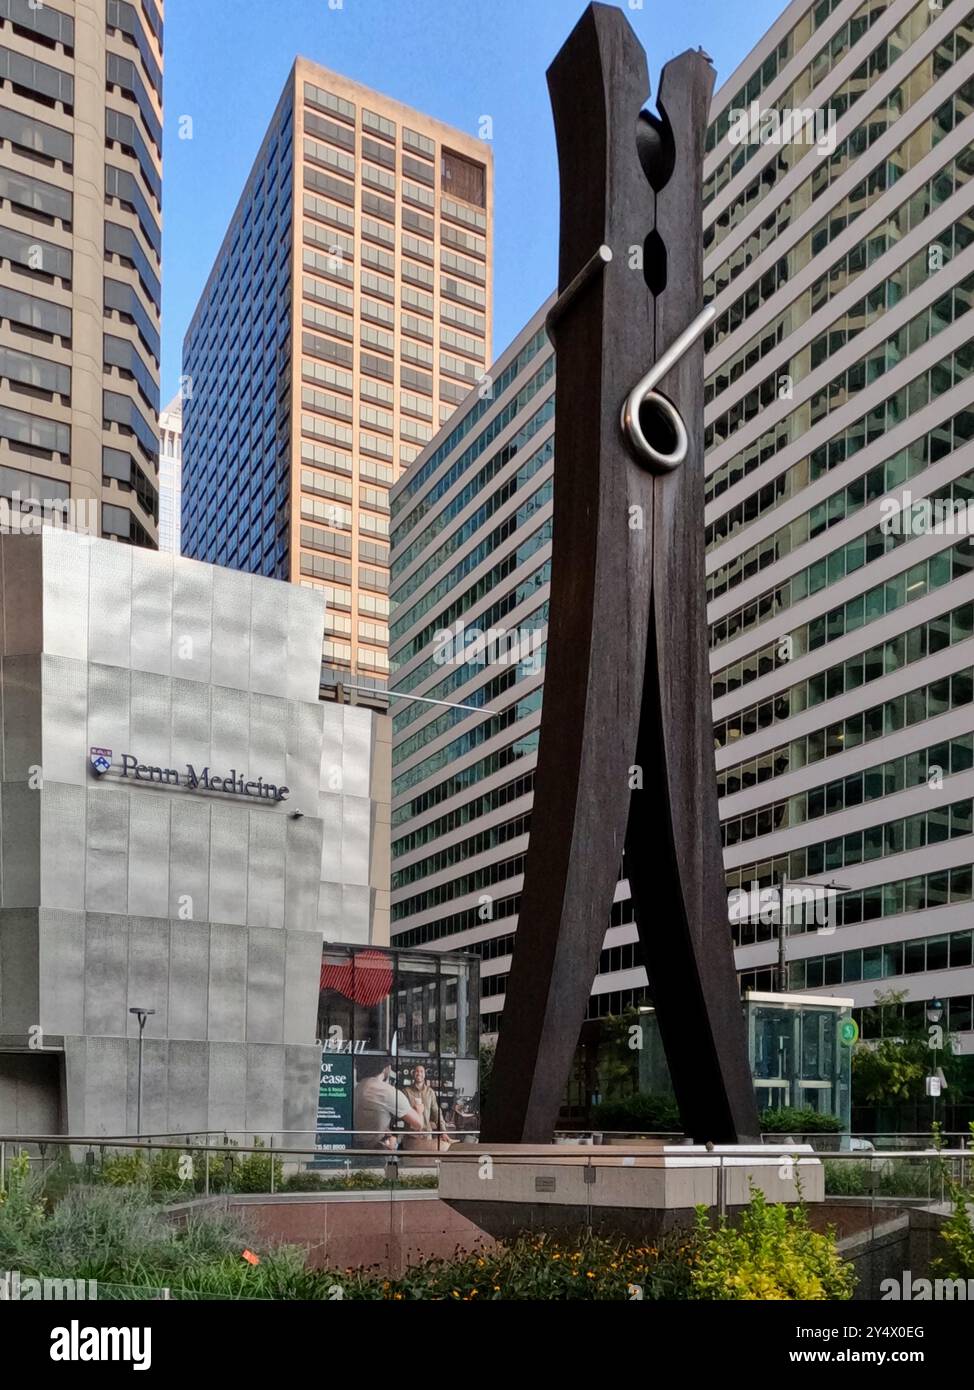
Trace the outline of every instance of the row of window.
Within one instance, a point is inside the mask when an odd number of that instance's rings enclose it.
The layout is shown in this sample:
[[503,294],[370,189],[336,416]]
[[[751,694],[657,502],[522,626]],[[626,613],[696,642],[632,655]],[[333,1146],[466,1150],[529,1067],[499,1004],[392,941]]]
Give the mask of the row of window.
[[[446,489],[438,472],[440,466],[500,398],[542,349],[550,351],[550,342],[542,328],[497,376],[464,414],[448,435],[409,478],[394,502],[394,514],[397,519],[430,480],[435,480],[428,493],[398,522],[402,539],[408,535]],[[453,481],[477,458],[482,450],[479,440],[453,464],[459,471]]]
[[[397,521],[397,549],[394,577],[402,575],[413,559],[424,551],[428,542],[440,528],[439,516],[404,546],[403,541],[436,503],[467,471],[520,414],[534,397],[548,386],[554,374],[554,360],[552,355],[533,377],[486,426],[421,500],[405,520],[400,517],[405,488],[399,493],[393,504],[393,514]],[[550,393],[536,413],[523,423],[498,457],[506,453],[505,462],[528,443],[554,417],[554,396]],[[397,601],[401,607],[422,581],[416,579],[416,570],[396,587]],[[397,624],[398,636],[407,632],[414,619],[410,610],[404,610]],[[441,445],[434,453],[439,456],[445,446]],[[470,414],[481,414],[475,405]]]
[[724,106],[708,125],[705,149],[709,154],[728,133],[731,113],[749,105],[771,84],[795,54],[799,52],[843,0],[817,0],[797,21],[743,86]]
[[[963,576],[971,567],[971,551],[966,538],[835,608],[810,620],[776,642],[786,641],[791,658],[813,650]],[[711,645],[713,649],[775,616],[813,592],[819,592],[867,563],[866,538],[864,534],[786,582],[711,625]],[[882,537],[884,554],[909,537],[894,535]],[[956,479],[958,498],[965,498],[965,479]],[[818,585],[817,590],[809,590],[810,574]],[[714,673],[717,680],[724,680],[723,670]],[[878,545],[872,532],[871,545]],[[827,565],[830,559],[834,569],[830,572]],[[821,582],[824,567],[825,584]]]
[[[784,437],[790,444],[827,416],[927,344],[969,311],[974,293],[974,274],[947,290],[937,301],[921,310],[884,341],[876,345],[846,369],[818,387],[810,397],[796,404],[789,413]],[[742,427],[780,399],[780,373],[774,372],[707,425],[704,433],[706,450],[726,441]],[[844,326],[825,333],[808,349],[786,363],[786,374],[794,385],[823,361],[831,350],[839,350],[848,336],[856,336],[848,327],[856,318],[855,313],[836,322]],[[871,317],[878,317],[886,310],[885,282],[868,296],[871,307],[860,315],[864,328]],[[775,436],[781,448],[782,435],[779,429]],[[936,271],[924,278],[935,278]],[[968,361],[966,374],[972,369]]]
[[65,405],[70,401],[71,389],[71,370],[68,366],[53,362],[48,359],[0,345],[0,377],[14,389],[25,388],[28,392],[42,394],[51,399],[57,394]]
[[[904,1023],[910,1026],[925,1023],[926,999],[915,999],[900,1003],[875,1006],[853,1010],[853,1016],[859,1024],[860,1036],[865,1039],[876,1039],[885,1036],[902,1037]],[[946,1031],[953,1033],[971,1030],[974,1026],[974,997],[969,994],[942,998],[945,1011],[943,1022]]]
[[[770,777],[777,777],[923,721],[971,703],[973,671],[968,668],[937,680],[800,737],[763,755],[763,759],[770,768]],[[726,768],[719,776],[719,784],[732,770],[735,779],[743,779],[740,765],[734,769]]]
[[393,859],[398,859],[456,829],[532,793],[534,785],[534,776],[532,772],[485,793],[480,794],[443,816],[416,828],[392,842],[391,850]]
[[[815,875],[921,848],[972,833],[972,801],[969,799],[943,806],[801,847],[805,857],[804,874]],[[726,849],[745,840],[772,833],[785,827],[776,821],[773,807],[766,807],[752,815],[725,823],[723,844]],[[742,878],[746,881],[747,866],[741,866]],[[743,828],[753,833],[738,834]]]
[[[968,904],[972,899],[972,865],[962,865],[866,888],[839,892],[835,900],[836,926],[841,927],[924,911],[952,904]],[[757,921],[731,923],[735,945],[742,946],[769,941],[777,936],[774,924]],[[789,925],[789,934],[798,935],[821,930],[814,921],[798,920]],[[742,886],[751,889],[750,879]]]
[[0,405],[0,439],[20,452],[35,454],[50,459],[57,454],[60,462],[66,463],[70,461],[71,443],[71,432],[68,426],[55,421]]
[[[800,109],[808,96],[841,60],[868,32],[872,24],[884,16],[886,7],[875,4],[875,0],[866,0],[851,17],[837,29],[828,42],[816,53],[812,59],[776,97],[768,109],[780,112]],[[704,181],[704,203],[705,207],[763,147],[756,133],[753,142],[738,142],[713,168]],[[922,3],[912,12],[911,41],[922,34],[924,26],[915,21],[932,18],[928,6]],[[789,145],[785,151],[784,168],[791,168],[800,156],[794,145]],[[839,88],[839,109],[834,108],[831,95],[829,99],[829,107],[836,110],[835,119],[845,110]],[[742,200],[747,200],[752,185],[741,194]],[[870,75],[881,70],[871,64]],[[874,49],[873,63],[878,63],[878,55]]]
[[[861,687],[974,635],[974,605],[967,603],[910,629],[828,668],[817,672],[774,696],[740,711],[730,718],[715,722],[715,736],[718,746],[725,746],[730,738],[748,735],[843,694]],[[761,675],[772,668],[764,660],[760,669]]]
[[[816,449],[808,457],[809,474],[817,478],[883,437],[966,378],[974,367],[974,340],[970,340],[934,367],[922,373]],[[712,626],[712,641],[715,646],[757,625],[773,611],[773,592],[732,613]],[[947,422],[960,445],[969,437],[972,425],[970,411],[961,411]],[[947,437],[945,430],[936,432],[936,454],[941,457],[950,451],[952,440]],[[931,433],[931,457],[934,453]]]
[[[516,679],[527,679],[542,674],[546,660],[546,641],[541,641],[540,631],[548,621],[548,602],[546,598],[533,610],[519,618],[515,629],[505,629],[504,619],[523,603],[537,596],[539,591],[550,580],[550,560],[546,560],[542,565],[513,588],[503,588],[500,597],[494,600],[487,609],[475,615],[469,613],[470,627],[481,633],[496,632],[494,650],[497,659],[506,659],[517,666]],[[468,660],[455,659],[446,664],[446,673],[424,691],[424,697],[447,699],[470,681],[487,661],[496,660],[492,653],[483,653],[475,649]],[[444,668],[441,644],[434,641],[434,649],[426,659],[400,678],[398,689],[404,692],[414,689],[430,675]],[[393,727],[397,736],[415,720],[428,714],[429,710],[418,701],[395,713]]]
[[[70,288],[72,279],[72,252],[67,248],[62,248],[44,240],[0,225],[0,259],[7,261],[21,273],[53,283],[55,277],[60,278],[64,288]],[[113,224],[106,223],[106,239],[108,230]]]
[[[773,589],[762,594],[755,602],[778,615],[805,599],[820,592],[895,550],[914,537],[904,534],[906,528],[892,530],[881,521],[869,529],[795,573]],[[969,498],[974,500],[974,469],[935,489],[928,494],[931,505],[930,516],[937,516],[936,502],[944,502],[943,515],[951,515],[955,511],[964,518]],[[864,621],[869,622],[869,613],[884,608],[874,590],[867,590]],[[910,573],[906,580],[907,595],[912,593],[918,577]],[[897,607],[911,598],[894,596],[893,607]],[[970,423],[974,428],[974,412],[970,412]]]
[[[890,274],[846,314],[779,368],[794,374],[788,378],[792,386],[808,371],[813,370],[865,328],[872,321],[897,305],[901,293],[907,293],[939,272],[930,268],[930,258],[941,243],[935,243]],[[973,279],[968,278],[949,293],[959,299],[944,297],[900,329],[894,338],[890,338],[861,359],[861,382],[874,381],[881,375],[892,348],[893,361],[902,360],[900,349],[913,353],[925,340],[925,319],[940,325],[936,333],[953,321],[955,304],[968,303]],[[778,398],[778,385],[782,378],[776,372],[731,409],[742,409],[742,418],[749,418]],[[956,225],[957,241],[974,242],[974,228]],[[845,379],[857,382],[856,389],[861,389],[859,374]]]
[[[708,352],[759,310],[815,257],[823,257],[826,248],[898,183],[904,174],[934,149],[941,129],[928,119],[847,194],[830,207],[829,212],[717,316],[705,335],[705,347]],[[953,158],[942,164],[930,178],[863,236],[857,244],[812,283],[807,294],[795,301],[795,312],[806,317],[846,284],[846,277],[857,275],[968,183],[974,171],[974,152],[966,146]],[[705,298],[712,301],[752,264],[752,258],[736,252],[705,283]]]
[[[925,215],[940,203],[914,197],[906,202],[876,230],[856,243],[853,248],[775,317],[759,333],[710,374],[705,385],[705,405],[711,402],[774,351],[791,335],[878,260],[906,234],[909,210],[920,207]],[[788,372],[793,386],[801,376],[821,365],[827,355],[836,351],[883,312],[894,307],[906,295],[922,285],[974,241],[974,225],[969,211],[964,211],[954,223],[935,235],[935,239],[911,258],[893,269],[872,291],[799,351],[802,355],[780,365],[777,373]],[[965,151],[966,181],[974,170],[974,150]],[[940,175],[934,182],[940,196],[946,191]]]
[[464,840],[447,847],[428,857],[393,872],[391,886],[394,891],[420,881],[430,875],[505,844],[529,832],[531,818],[529,813],[493,827],[480,831]]
[[[399,739],[393,755],[393,766],[406,761],[410,756],[463,721],[467,712],[464,708],[453,707],[436,713],[407,739]],[[464,696],[464,705],[480,707],[496,702],[516,685],[520,677],[517,667],[508,666],[493,675],[482,685]],[[431,715],[428,706],[425,714]],[[504,713],[496,717],[505,718]]]
[[[524,538],[515,549],[502,557],[465,592],[458,587],[490,554],[503,547],[506,541],[550,503],[553,485],[550,478],[515,512],[511,513],[430,588],[411,610],[413,621],[433,610],[449,595],[450,603],[415,634],[410,642],[396,651],[402,665],[426,650],[436,631],[449,627],[468,612],[473,605],[493,592],[493,588],[551,542],[550,518]],[[402,637],[397,616],[391,630],[393,640],[398,642]]]
[[[496,512],[531,483],[537,474],[550,466],[553,456],[553,438],[549,437],[542,445],[527,457],[517,470],[498,487],[489,492],[481,506],[444,539],[396,592],[397,614],[405,602],[422,583],[449,562],[451,556],[486,526]],[[500,449],[443,510],[427,530],[431,540],[475,497],[485,490],[485,485],[523,451],[527,439],[519,438]],[[409,646],[402,651],[403,664],[420,652],[436,626],[427,622],[421,634],[414,634]],[[525,520],[550,499],[550,478],[541,486],[548,489],[544,496],[535,491],[534,500],[524,515]],[[481,553],[482,559],[497,545],[497,540]],[[397,622],[396,634],[409,630]]]
[[[927,468],[974,438],[974,411],[962,410],[900,449],[888,459],[882,460],[802,514],[793,522],[757,544],[714,575],[725,574],[728,588],[750,578],[763,567],[788,554],[792,548],[816,537],[885,494],[920,475]],[[717,543],[730,532],[721,528],[735,512],[737,518],[731,526],[731,532],[784,502],[822,475],[811,476],[810,458],[806,457],[771,481],[707,529],[708,543]]]
[[[537,715],[541,706],[541,690],[536,688],[498,713],[468,729],[452,742],[443,746],[406,770],[398,772],[393,778],[393,796],[398,797],[418,784],[427,780],[463,756],[522,721]],[[532,734],[514,742],[511,760],[521,755],[531,744]],[[393,755],[396,762],[396,749]]]
[[972,932],[968,930],[942,936],[915,939],[880,947],[870,947],[789,962],[787,989],[806,989],[960,968],[972,964]]
[[[774,236],[792,221],[795,208],[804,208],[819,197],[926,94],[970,48],[973,10],[884,97],[882,104],[831,149],[824,153],[814,142],[794,144],[785,149],[775,147],[774,156],[704,232],[704,253],[711,252],[765,199],[796,163],[811,155],[812,173],[777,206],[766,222]],[[869,80],[893,65],[910,43],[911,16],[932,17],[927,0],[922,0],[894,32],[885,37],[840,88],[829,95],[829,110],[838,120],[869,87]],[[954,119],[944,116],[944,130],[953,129]]]
[[[779,829],[797,826],[922,785],[935,786],[938,778],[957,775],[974,767],[974,735],[967,733],[957,737],[875,765],[862,771],[822,784],[760,809],[755,815],[759,818],[767,815],[760,828],[748,834],[742,827],[737,840],[755,838],[758,834],[770,833],[768,826]],[[724,824],[744,821],[746,816],[729,818]],[[729,788],[721,794],[733,794]]]

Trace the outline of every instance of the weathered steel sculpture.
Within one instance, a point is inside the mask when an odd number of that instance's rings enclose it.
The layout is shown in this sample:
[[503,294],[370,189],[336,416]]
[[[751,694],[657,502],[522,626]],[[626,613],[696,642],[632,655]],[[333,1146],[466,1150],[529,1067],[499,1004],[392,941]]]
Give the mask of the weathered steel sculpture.
[[597,967],[623,852],[642,952],[684,1127],[699,1141],[731,1142],[756,1139],[758,1127],[729,931],[717,810],[704,584],[703,415],[702,156],[714,71],[703,53],[685,53],[663,68],[656,116],[643,110],[649,91],[646,56],[620,9],[590,4],[548,71],[561,178],[559,296],[548,322],[557,347],[554,521],[548,652],[532,823],[516,942],[483,1132],[485,1142],[550,1141]]

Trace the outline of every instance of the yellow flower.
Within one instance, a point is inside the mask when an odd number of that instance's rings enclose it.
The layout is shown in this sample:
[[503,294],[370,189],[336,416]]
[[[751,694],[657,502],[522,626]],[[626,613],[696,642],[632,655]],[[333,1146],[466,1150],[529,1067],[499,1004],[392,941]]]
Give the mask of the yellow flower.
[[587,1271],[587,1278],[592,1279],[596,1278],[595,1277],[594,1273],[591,1271]]

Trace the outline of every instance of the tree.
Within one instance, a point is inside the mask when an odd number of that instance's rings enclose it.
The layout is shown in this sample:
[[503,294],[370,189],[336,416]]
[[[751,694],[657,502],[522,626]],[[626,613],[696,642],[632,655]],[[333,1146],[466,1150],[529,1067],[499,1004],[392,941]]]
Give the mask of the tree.
[[492,1074],[495,1055],[495,1043],[482,1043],[479,1050],[479,1085],[481,1114],[485,1108],[487,1095]]
[[608,1015],[602,1021],[599,1039],[598,1060],[598,1071],[601,1094],[606,1102],[636,1095],[639,1090],[639,1048],[632,1045],[639,1037],[640,1014],[637,1006],[630,1005],[619,1015]]
[[[878,1039],[861,1039],[854,1048],[852,1064],[853,1104],[875,1106],[922,1101],[925,1097],[925,1079],[931,1073],[934,1057],[929,1045],[929,1029],[924,1009],[904,1009],[908,991],[875,991],[875,1005],[866,1013],[866,1021],[880,1023],[882,1034]],[[952,1036],[945,1032],[942,1046],[937,1053],[937,1065],[943,1069],[948,1085],[959,1080],[959,1070],[955,1059]]]

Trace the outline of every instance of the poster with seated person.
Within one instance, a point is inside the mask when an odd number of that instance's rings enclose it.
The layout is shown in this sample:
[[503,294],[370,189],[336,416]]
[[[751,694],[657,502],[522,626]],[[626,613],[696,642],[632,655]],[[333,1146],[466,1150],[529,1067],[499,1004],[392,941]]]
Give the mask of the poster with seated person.
[[392,1083],[393,1061],[387,1057],[363,1057],[357,1059],[353,1111],[353,1125],[355,1132],[355,1147],[394,1150],[398,1147],[397,1129],[404,1127],[408,1132],[424,1130],[425,1120],[422,1111],[415,1108],[409,1097]]

